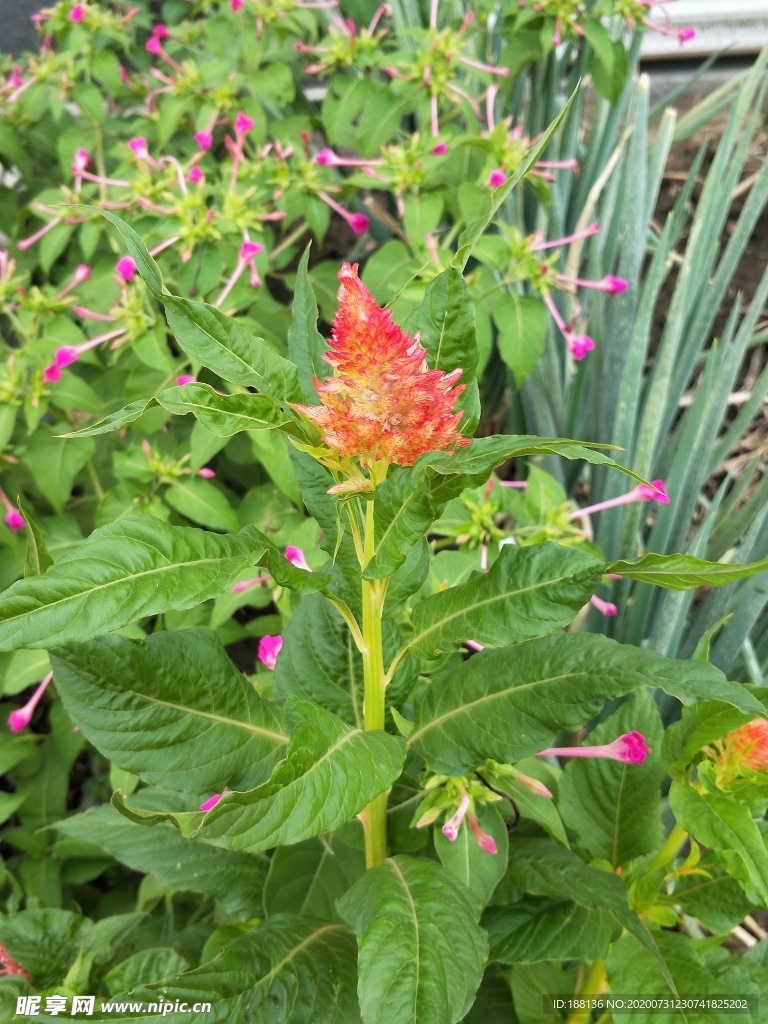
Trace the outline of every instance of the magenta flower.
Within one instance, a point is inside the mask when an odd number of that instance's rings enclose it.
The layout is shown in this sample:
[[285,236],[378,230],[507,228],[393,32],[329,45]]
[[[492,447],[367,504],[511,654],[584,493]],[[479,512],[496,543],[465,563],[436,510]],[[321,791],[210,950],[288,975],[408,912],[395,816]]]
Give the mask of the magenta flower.
[[226,794],[223,792],[221,793],[216,793],[199,805],[199,810],[206,812],[212,809],[221,799]]
[[260,586],[268,584],[270,577],[265,575],[243,581],[237,582],[232,586],[231,590],[233,594],[240,594],[256,586]]
[[328,147],[324,147],[315,157],[315,162],[324,166],[334,166],[337,160],[337,156],[333,150]]
[[8,720],[8,725],[12,732],[19,733],[28,725],[32,718],[36,707],[46,690],[53,677],[53,673],[49,672],[36,689],[29,701],[21,708],[10,713]]
[[156,56],[164,56],[164,52],[161,39],[154,35],[152,35],[147,41],[145,45],[145,50]]
[[489,186],[492,188],[496,188],[502,186],[506,180],[506,176],[503,170],[499,169],[494,169],[489,176]]
[[168,28],[165,24],[159,23],[154,26],[152,30],[152,34],[159,39],[167,38],[170,36],[170,32]]
[[196,376],[187,374],[185,375],[180,375],[176,377],[176,383],[179,387],[189,383],[196,383],[197,381]]
[[200,148],[207,151],[211,149],[213,144],[213,137],[211,132],[206,130],[202,130],[193,134],[193,137]]
[[431,150],[431,155],[444,155],[448,152],[448,147],[446,142],[441,142],[434,146]]
[[230,0],[230,8],[233,13],[241,9],[244,5],[244,0]]
[[77,23],[83,20],[85,13],[85,4],[81,3],[77,3],[70,11],[70,20]]
[[651,486],[644,484],[637,485],[636,490],[641,500],[646,501],[655,501],[660,504],[670,504],[670,499],[663,480],[659,479],[651,481]]
[[610,602],[605,601],[595,594],[591,596],[590,603],[602,614],[607,617],[614,617],[619,613],[616,605]]
[[538,753],[537,756],[589,757],[615,760],[628,764],[642,764],[651,751],[643,735],[636,730],[619,737],[611,743],[602,745],[590,746],[555,748],[549,748]]
[[189,171],[187,177],[187,181],[192,184],[197,184],[205,180],[205,174],[199,166],[195,165]]
[[660,504],[669,504],[670,500],[663,480],[658,479],[651,482],[651,485],[639,484],[630,491],[618,496],[575,511],[568,514],[567,519],[574,519],[611,508],[639,501],[645,502],[654,501]]
[[67,366],[77,361],[83,353],[107,341],[115,340],[124,336],[127,332],[127,328],[120,328],[98,336],[78,346],[62,346],[56,350],[53,363],[44,369],[43,376],[45,383],[52,383],[61,380],[61,370]]
[[307,562],[303,550],[299,547],[291,546],[287,546],[285,550],[285,557],[295,566],[306,571],[312,571]]
[[455,842],[458,836],[458,833],[466,815],[470,805],[470,798],[468,794],[464,792],[458,808],[449,820],[445,822],[441,830],[444,836],[451,842]]
[[14,532],[22,529],[25,525],[23,518],[16,508],[12,504],[3,490],[0,487],[0,500],[6,511],[4,519],[8,527]]
[[480,848],[483,852],[494,855],[498,852],[496,842],[492,836],[484,832],[474,816],[470,814],[469,819],[470,826]]
[[269,669],[274,670],[276,663],[277,657],[283,645],[283,639],[281,635],[273,636],[268,635],[261,638],[258,649],[258,658]]
[[336,202],[328,195],[324,192],[318,190],[317,195],[321,199],[333,210],[337,213],[345,220],[356,235],[362,235],[368,230],[369,224],[369,218],[361,213],[350,212]]
[[129,147],[139,160],[149,160],[149,154],[146,137],[133,137],[128,142]]
[[677,37],[681,45],[695,38],[696,33],[694,29],[690,27],[685,27],[678,31]]
[[121,278],[127,283],[133,282],[136,273],[137,267],[135,260],[129,256],[123,256],[118,261],[116,265],[116,271]]
[[587,335],[578,335],[568,334],[566,337],[567,348],[575,360],[579,361],[586,357],[587,354],[595,348],[595,344],[592,338]]
[[243,111],[239,111],[234,122],[234,128],[237,135],[244,136],[252,129],[255,127],[255,120],[247,116]]
[[52,364],[45,367],[43,371],[43,379],[45,383],[54,383],[60,381],[61,377],[61,369],[54,364]]

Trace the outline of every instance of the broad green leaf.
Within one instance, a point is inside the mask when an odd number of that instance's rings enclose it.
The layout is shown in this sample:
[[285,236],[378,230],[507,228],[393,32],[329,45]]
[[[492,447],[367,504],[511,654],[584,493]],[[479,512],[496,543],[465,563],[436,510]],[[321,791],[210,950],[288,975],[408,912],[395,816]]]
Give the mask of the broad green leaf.
[[477,240],[483,236],[512,190],[535,164],[565,118],[578,92],[578,87],[573,92],[556,117],[539,138],[520,163],[511,177],[504,185],[494,191],[488,202],[487,207],[483,215],[465,229],[459,237],[459,248],[450,265],[460,271],[465,268]]
[[109,415],[92,426],[87,426],[75,431],[58,435],[62,439],[84,437],[108,433],[121,429],[139,419],[146,410],[157,404],[154,398],[137,400],[117,412]]
[[173,414],[180,415],[191,413],[212,433],[221,437],[229,436],[243,430],[266,430],[283,427],[291,421],[267,395],[238,394],[234,395],[222,395],[206,384],[190,383],[183,386],[166,390],[157,397],[158,404]]
[[183,972],[189,967],[188,962],[173,949],[166,946],[139,950],[119,963],[104,975],[104,980],[110,993],[128,992],[139,986],[159,982],[170,976]]
[[164,493],[164,499],[167,504],[195,523],[213,530],[236,532],[239,526],[238,518],[224,493],[210,480],[191,476],[178,478]]
[[768,904],[768,853],[763,838],[748,809],[724,793],[701,792],[685,783],[673,782],[669,796],[670,807],[679,825],[702,844],[716,851],[731,875],[756,892]]
[[282,844],[297,843],[324,832],[332,831],[348,821],[375,797],[390,787],[401,771],[405,755],[404,741],[380,731],[365,732],[346,726],[340,719],[304,698],[292,694],[285,703],[284,712],[292,736],[285,757],[275,768],[269,780],[253,790],[226,794],[209,812],[154,813],[139,812],[116,803],[119,809],[135,820],[150,823],[168,818],[176,824],[182,834],[233,850],[266,850]]
[[652,651],[618,643],[600,635],[557,633],[504,649],[480,652],[458,666],[439,688],[427,686],[414,698],[416,727],[407,744],[424,758],[434,771],[456,776],[474,769],[488,757],[504,763],[514,762],[551,746],[558,731],[578,729],[601,709],[606,699],[620,697],[644,686],[658,687],[687,704],[717,697],[758,715],[764,708],[744,687],[728,681],[717,669],[705,663],[668,659]]
[[41,576],[19,581],[0,596],[0,651],[23,647],[47,647],[90,639],[125,626],[144,616],[191,608],[227,590],[264,552],[237,535],[217,536],[198,529],[172,526],[151,516],[130,516],[95,531],[81,546],[67,550],[49,570]]
[[374,546],[373,553],[364,570],[364,577],[374,579],[389,576],[403,563],[410,548],[423,537],[437,514],[430,497],[428,480],[422,467],[407,468],[403,467],[394,470],[390,475],[376,490],[374,506]]
[[434,840],[435,850],[444,867],[460,881],[466,889],[473,893],[482,908],[489,901],[497,884],[506,872],[509,842],[509,838],[504,820],[495,806],[488,804],[477,807],[477,820],[481,828],[496,840],[497,854],[489,854],[480,849],[468,822],[464,822],[455,841],[449,841],[438,826],[434,830]]
[[703,561],[691,555],[678,554],[664,555],[649,553],[633,560],[620,560],[607,564],[604,571],[619,574],[624,577],[675,590],[685,590],[701,586],[717,586],[743,579],[768,569],[768,559],[746,564],[733,564]]
[[288,739],[276,709],[262,698],[244,676],[233,665],[216,635],[205,630],[192,629],[175,632],[157,632],[141,643],[116,635],[58,650],[51,656],[55,682],[66,710],[92,744],[118,767],[171,789],[208,795],[228,787],[250,788],[264,781]]
[[234,383],[254,387],[277,403],[289,403],[301,401],[302,397],[296,366],[269,348],[264,340],[253,335],[234,319],[212,306],[194,300],[172,296],[159,296],[165,305],[168,322],[180,346],[189,357],[207,367],[224,379]]
[[94,453],[95,443],[89,439],[72,439],[68,440],[55,436],[52,432],[53,428],[40,428],[30,437],[26,450],[24,460],[41,491],[57,512],[61,512],[70,497],[76,477]]
[[585,864],[576,854],[551,840],[516,837],[510,844],[510,855],[507,877],[527,893],[574,901],[586,909],[598,908],[608,912],[616,922],[638,939],[654,958],[656,971],[661,971],[668,984],[672,985],[671,976],[659,952],[655,938],[629,907],[625,885],[615,874],[599,871]]
[[566,897],[528,896],[514,905],[489,908],[483,918],[483,925],[488,932],[490,948],[489,959],[508,964],[574,959],[581,960],[603,960],[617,925],[605,909],[587,908]]
[[460,382],[466,388],[456,403],[455,410],[462,410],[465,414],[459,429],[465,434],[472,436],[480,415],[480,402],[476,376],[478,353],[475,335],[475,313],[471,293],[460,271],[451,267],[437,276],[427,287],[422,305],[406,320],[405,328],[411,335],[419,331],[421,345],[427,350],[427,361],[430,368],[449,373],[458,368],[462,369]]
[[312,377],[324,378],[328,373],[328,366],[321,358],[329,346],[317,329],[318,311],[317,302],[308,274],[308,262],[311,245],[307,245],[299,264],[297,271],[293,299],[291,304],[292,322],[288,332],[288,356],[298,368],[298,377],[305,401],[318,405],[319,401]]
[[478,925],[479,908],[476,901],[450,873],[429,859],[399,856],[390,858],[370,870],[338,901],[339,913],[358,937],[359,996],[364,1024],[455,1024],[467,1013],[482,977],[487,947],[486,937]]
[[558,807],[566,825],[574,831],[581,845],[593,858],[606,860],[616,867],[625,866],[635,858],[659,850],[664,838],[660,784],[667,774],[660,753],[663,728],[655,702],[648,690],[639,690],[634,697],[592,730],[584,741],[588,745],[610,743],[621,735],[634,731],[642,732],[652,751],[638,772],[638,766],[605,759],[571,758],[566,765],[558,786]]
[[90,921],[70,911],[62,909],[46,908],[42,909],[28,909],[0,918],[0,941],[12,958],[26,967],[32,977],[32,983],[38,991],[62,982],[78,948],[85,940],[93,925]]
[[450,651],[470,639],[485,646],[504,646],[558,629],[568,624],[590,597],[601,578],[603,568],[600,562],[585,553],[555,544],[546,543],[525,547],[505,545],[487,573],[474,573],[466,583],[436,594],[417,604],[412,613],[413,633],[407,647],[429,659],[442,651]]
[[[261,892],[269,866],[263,855],[217,850],[206,844],[184,839],[170,823],[161,823],[149,829],[130,821],[106,803],[59,822],[54,826],[57,832],[68,839],[92,843],[132,870],[150,874],[164,885],[176,890],[203,893],[214,897],[229,913],[245,919],[258,916],[261,909]],[[65,856],[67,847],[65,843],[55,848],[54,856]]]
[[48,551],[44,537],[35,519],[28,510],[19,503],[19,509],[26,525],[26,554],[24,572],[24,577],[32,577],[42,574],[54,563]]
[[494,312],[494,317],[498,329],[497,344],[501,358],[514,375],[515,383],[518,389],[535,368],[543,351],[546,340],[548,317],[546,307],[539,299],[531,296],[521,296],[511,293],[502,297]]
[[362,844],[357,848],[345,844],[336,835],[316,837],[295,845],[278,848],[272,855],[269,872],[264,889],[264,907],[268,915],[293,912],[303,916],[328,921],[341,921],[335,903],[365,871],[365,856]]
[[717,934],[726,935],[754,909],[754,901],[747,896],[739,883],[723,871],[710,854],[697,864],[706,874],[693,874],[676,878],[674,892],[668,896],[662,895],[659,901],[674,906],[682,906],[685,913],[700,920],[705,927]]
[[[354,939],[342,925],[309,921],[293,915],[278,915],[260,924],[253,930],[229,943],[215,958],[193,970],[165,980],[155,988],[145,987],[133,991],[131,997],[149,1003],[160,994],[167,1000],[180,1000],[192,1004],[203,1001],[212,1002],[216,1021],[248,1021],[273,1024],[359,1024],[360,1018],[356,994],[355,949]],[[202,1013],[197,1018],[188,1013],[148,1019],[180,1022],[184,1019],[202,1023],[211,1016]]]

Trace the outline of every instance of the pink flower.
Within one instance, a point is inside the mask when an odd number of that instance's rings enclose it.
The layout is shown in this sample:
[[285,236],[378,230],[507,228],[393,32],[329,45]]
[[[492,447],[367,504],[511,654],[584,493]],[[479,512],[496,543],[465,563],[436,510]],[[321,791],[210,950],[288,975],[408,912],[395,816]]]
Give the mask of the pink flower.
[[149,159],[149,155],[146,137],[133,137],[128,142],[129,147],[139,160],[145,160]]
[[448,149],[447,143],[441,142],[434,146],[431,150],[431,155],[444,155],[447,153]]
[[600,613],[607,617],[612,617],[618,615],[618,610],[616,605],[602,599],[597,595],[592,595],[590,602]]
[[696,33],[694,29],[689,27],[685,27],[678,31],[677,36],[681,45],[691,40],[695,37]]
[[470,814],[469,819],[470,826],[480,849],[484,852],[490,854],[497,854],[497,844],[492,836],[484,832],[474,816]]
[[275,668],[277,657],[283,645],[283,639],[281,635],[273,636],[268,635],[261,638],[258,649],[258,658],[266,667],[273,670]]
[[263,585],[269,582],[269,576],[258,576],[258,577],[236,583],[232,586],[231,590],[233,594],[239,594],[244,592],[253,587]]
[[91,159],[88,150],[81,147],[76,150],[74,163],[74,167],[78,170],[86,170],[91,163]]
[[152,54],[158,56],[162,56],[164,51],[161,40],[157,36],[153,35],[146,41],[145,49]]
[[43,379],[45,383],[51,383],[58,382],[61,378],[61,369],[54,364],[45,367],[43,373]]
[[206,130],[202,130],[193,134],[194,139],[200,148],[206,150],[206,151],[211,149],[213,142],[213,137],[211,132]]
[[244,262],[249,262],[256,255],[264,250],[264,246],[259,243],[248,241],[244,241],[241,245],[239,252],[239,258]]
[[663,480],[659,479],[651,481],[651,486],[643,484],[639,484],[635,489],[640,500],[647,502],[654,501],[660,504],[670,504],[670,499]]
[[234,124],[235,133],[243,136],[255,127],[255,120],[249,117],[241,110],[237,115]]
[[74,274],[74,279],[77,283],[81,283],[89,279],[92,273],[91,268],[85,264],[81,264],[76,267]]
[[161,39],[166,38],[170,36],[170,32],[167,26],[161,23],[159,23],[153,27],[152,33],[156,38]]
[[205,174],[199,166],[193,166],[188,173],[187,178],[188,182],[192,184],[196,184],[205,180]]
[[312,571],[307,562],[303,550],[299,547],[291,546],[287,546],[285,550],[285,556],[294,566],[307,571]]
[[123,280],[128,283],[133,282],[137,268],[135,260],[129,256],[124,256],[119,259],[116,265],[116,271]]
[[451,818],[444,824],[441,830],[443,834],[449,841],[453,842],[457,839],[459,830],[467,813],[470,803],[470,798],[468,794],[464,793],[458,808]]
[[663,480],[659,479],[651,481],[651,485],[639,484],[630,491],[618,496],[569,513],[567,519],[573,519],[611,508],[639,501],[645,502],[652,501],[662,504],[669,504],[670,500]]
[[354,212],[347,219],[350,227],[356,235],[362,235],[368,231],[370,221],[368,217],[362,213]]
[[57,349],[55,353],[54,360],[55,365],[61,369],[73,363],[79,358],[80,352],[78,348],[74,346],[62,346]]
[[642,764],[650,752],[650,748],[642,734],[636,731],[632,731],[619,737],[611,743],[602,745],[574,747],[552,748],[539,752],[536,756],[548,756],[587,757],[609,759],[618,761],[628,764]]
[[506,176],[503,170],[497,169],[492,171],[489,177],[489,186],[492,188],[497,188],[504,184],[506,180]]
[[196,377],[193,375],[186,374],[188,375],[181,375],[176,377],[176,383],[179,387],[189,383],[196,383],[197,381]]
[[315,162],[324,166],[334,166],[336,162],[337,157],[334,151],[328,147],[324,147],[315,157]]
[[15,733],[19,733],[28,725],[32,718],[36,707],[46,690],[53,677],[53,673],[49,672],[36,689],[29,701],[21,708],[14,711],[9,715],[8,722],[9,728]]
[[85,5],[82,3],[78,3],[70,10],[70,20],[74,22],[80,22],[83,20],[85,13]]
[[230,0],[230,8],[233,13],[241,9],[244,5],[244,0]]
[[224,792],[214,794],[204,802],[199,805],[199,809],[202,811],[209,811],[218,803],[225,794]]
[[210,479],[215,478],[216,474],[214,470],[207,467],[203,467],[197,471],[197,475],[201,477],[206,479]]
[[570,353],[576,361],[582,360],[591,351],[595,348],[595,344],[592,338],[587,335],[569,335],[567,338],[567,345]]
[[24,528],[25,524],[24,520],[20,512],[15,509],[9,509],[5,515],[4,520],[8,527],[13,531],[18,531]]
[[629,287],[629,282],[624,279],[616,277],[612,275],[606,275],[599,283],[608,294],[617,294],[626,291]]

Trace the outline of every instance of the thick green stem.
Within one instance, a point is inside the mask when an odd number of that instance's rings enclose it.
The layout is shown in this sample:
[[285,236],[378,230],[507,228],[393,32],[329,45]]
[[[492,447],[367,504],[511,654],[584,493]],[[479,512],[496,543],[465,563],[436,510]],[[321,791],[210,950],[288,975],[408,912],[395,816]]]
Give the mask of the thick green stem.
[[[576,992],[576,997],[597,996],[604,990],[606,979],[605,961],[595,961],[588,965]],[[576,1009],[568,1016],[566,1024],[585,1024],[592,1016],[592,1008]]]
[[[385,719],[385,678],[382,635],[382,616],[387,580],[368,580],[362,579],[362,612],[364,695],[364,726],[366,731],[384,729]],[[386,825],[387,793],[382,793],[365,808],[363,815],[366,849],[366,866],[371,868],[387,857]],[[366,511],[364,546],[364,564],[368,562],[372,556],[374,548],[374,500],[369,500]]]
[[688,837],[688,833],[676,822],[673,828],[663,846],[650,866],[650,871],[655,871],[665,867],[673,862],[680,848]]

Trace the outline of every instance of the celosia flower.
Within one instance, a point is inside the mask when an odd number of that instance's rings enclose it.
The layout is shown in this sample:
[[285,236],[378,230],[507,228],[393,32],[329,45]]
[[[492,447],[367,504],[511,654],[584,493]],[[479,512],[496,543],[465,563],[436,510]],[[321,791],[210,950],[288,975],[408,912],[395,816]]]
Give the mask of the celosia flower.
[[551,755],[558,756],[600,758],[614,760],[629,764],[642,764],[651,750],[640,732],[634,731],[619,737],[611,743],[602,745],[558,748],[549,748],[538,753],[537,757]]
[[277,657],[282,647],[283,639],[281,635],[273,636],[268,635],[261,638],[258,650],[258,659],[268,668],[273,670],[275,668]]
[[11,976],[18,975],[23,977],[27,982],[31,982],[31,977],[28,971],[13,959],[1,942],[0,945],[0,976]]
[[46,690],[53,677],[53,673],[49,672],[37,687],[29,701],[21,708],[14,711],[9,715],[8,722],[9,728],[15,733],[19,733],[28,725],[32,718],[36,707]]
[[758,771],[768,768],[768,721],[760,718],[751,721],[728,734],[722,742],[722,752],[719,757],[719,761],[736,772],[743,768]]
[[377,305],[372,295],[358,277],[357,265],[344,263],[339,273],[338,309],[334,319],[330,350],[323,357],[336,371],[336,376],[313,380],[323,406],[297,406],[322,432],[325,443],[343,457],[360,456],[365,464],[375,459],[402,465],[413,465],[420,454],[471,443],[457,431],[463,413],[451,411],[464,386],[455,386],[462,369],[457,369],[448,374],[427,368],[426,354],[417,337],[410,338],[392,320],[391,313]]

